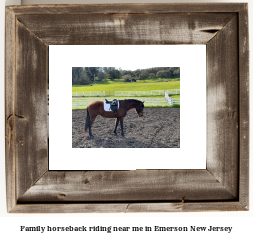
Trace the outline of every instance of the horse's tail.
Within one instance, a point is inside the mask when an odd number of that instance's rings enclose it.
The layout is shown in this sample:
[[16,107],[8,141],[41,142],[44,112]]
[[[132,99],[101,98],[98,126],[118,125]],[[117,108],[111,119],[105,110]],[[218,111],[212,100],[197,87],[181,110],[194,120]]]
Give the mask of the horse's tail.
[[84,133],[86,133],[88,128],[90,124],[90,117],[88,107],[87,109],[87,114],[85,126],[84,131]]

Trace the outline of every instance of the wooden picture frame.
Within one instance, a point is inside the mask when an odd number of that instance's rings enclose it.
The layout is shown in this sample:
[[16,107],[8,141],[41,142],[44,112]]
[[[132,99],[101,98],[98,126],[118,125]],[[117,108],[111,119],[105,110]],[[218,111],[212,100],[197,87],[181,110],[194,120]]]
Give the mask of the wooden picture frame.
[[[6,109],[5,113],[6,131],[6,170],[7,192],[7,210],[12,213],[81,212],[136,212],[235,211],[247,211],[249,202],[249,55],[248,28],[248,5],[243,3],[202,3],[198,4],[127,4],[105,5],[60,5],[14,6],[6,7]],[[206,44],[207,52],[207,159],[206,170],[147,170],[125,171],[48,171],[48,67],[49,45],[71,45],[107,45],[128,44],[132,45],[155,44]]]

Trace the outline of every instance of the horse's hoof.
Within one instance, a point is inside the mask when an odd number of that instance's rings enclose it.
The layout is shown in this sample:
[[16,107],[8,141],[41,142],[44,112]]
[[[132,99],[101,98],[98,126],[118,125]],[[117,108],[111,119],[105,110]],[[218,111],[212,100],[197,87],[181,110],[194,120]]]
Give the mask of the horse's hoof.
[[117,132],[114,132],[115,135],[117,135]]
[[126,135],[122,134],[121,133],[122,137],[126,137],[124,136]]

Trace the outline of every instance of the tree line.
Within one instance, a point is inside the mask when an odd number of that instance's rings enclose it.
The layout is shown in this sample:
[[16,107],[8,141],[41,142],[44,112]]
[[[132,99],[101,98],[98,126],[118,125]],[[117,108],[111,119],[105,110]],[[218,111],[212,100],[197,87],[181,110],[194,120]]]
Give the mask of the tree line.
[[132,70],[122,70],[121,68],[111,67],[72,67],[72,85],[84,85],[89,84],[96,81],[101,81],[104,79],[124,79],[124,81],[130,80],[134,78],[140,80],[144,80],[150,78],[173,78],[180,77],[180,67],[156,67],[144,69],[139,69],[131,71]]

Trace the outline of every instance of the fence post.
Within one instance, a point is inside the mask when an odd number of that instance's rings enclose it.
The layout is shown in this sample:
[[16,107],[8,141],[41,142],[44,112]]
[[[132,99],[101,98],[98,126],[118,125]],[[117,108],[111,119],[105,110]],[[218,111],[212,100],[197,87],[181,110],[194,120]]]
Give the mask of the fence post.
[[83,91],[83,95],[84,97],[84,93]]
[[76,91],[76,95],[77,97],[77,93]]
[[158,106],[158,97],[157,99],[157,108]]
[[78,109],[77,98],[76,99],[76,109]]

